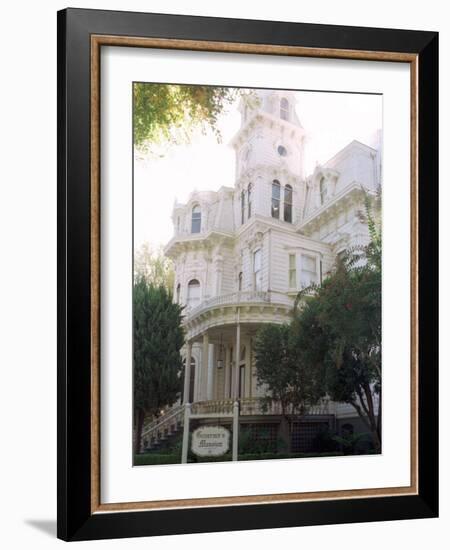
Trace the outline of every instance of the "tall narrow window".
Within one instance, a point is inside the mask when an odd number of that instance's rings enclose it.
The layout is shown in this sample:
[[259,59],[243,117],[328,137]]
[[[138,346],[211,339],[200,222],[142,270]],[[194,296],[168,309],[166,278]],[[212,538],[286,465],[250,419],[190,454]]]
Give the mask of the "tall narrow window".
[[188,284],[187,300],[187,304],[188,308],[192,308],[200,303],[200,282],[196,279],[192,279]]
[[284,221],[291,223],[292,223],[292,209],[293,191],[291,186],[290,185],[286,185],[284,189]]
[[280,201],[281,191],[280,182],[277,180],[273,180],[272,187],[272,192],[271,213],[272,217],[278,219],[280,218]]
[[289,288],[292,289],[297,287],[297,283],[296,262],[296,255],[294,254],[289,254]]
[[302,288],[308,287],[312,284],[316,284],[318,281],[317,271],[316,258],[313,256],[302,254],[301,259],[301,284]]
[[254,290],[259,292],[262,288],[262,280],[261,257],[261,249],[259,249],[254,252],[253,259],[254,284]]
[[238,290],[239,292],[242,291],[243,275],[243,274],[241,271],[238,276]]
[[192,209],[191,234],[192,233],[200,233],[201,229],[201,210],[199,205],[195,205]]
[[181,286],[179,282],[176,288],[176,301],[179,305],[180,301]]
[[245,222],[245,193],[243,190],[241,193],[241,224],[244,224]]
[[280,102],[280,115],[281,119],[288,121],[289,119],[289,103],[287,99],[286,98],[282,98]]
[[252,190],[252,183],[250,183],[248,184],[247,193],[247,215],[248,219],[250,219],[252,212],[252,194],[251,196]]
[[320,185],[320,194],[321,204],[324,204],[327,198],[328,192],[327,184],[325,178],[326,177],[321,177],[319,187]]

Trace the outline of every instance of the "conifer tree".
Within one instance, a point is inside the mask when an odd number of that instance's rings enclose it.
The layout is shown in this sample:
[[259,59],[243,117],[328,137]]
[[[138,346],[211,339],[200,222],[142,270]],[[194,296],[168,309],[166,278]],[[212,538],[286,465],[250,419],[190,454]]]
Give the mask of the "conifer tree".
[[182,364],[180,350],[184,342],[183,330],[181,326],[182,316],[182,307],[172,302],[172,296],[163,285],[156,286],[147,281],[143,276],[134,281],[133,304],[134,346],[133,350],[134,370],[134,411],[135,433],[135,452],[140,452],[143,425],[146,417],[158,417],[162,409],[173,404],[180,393],[182,380],[181,376]]

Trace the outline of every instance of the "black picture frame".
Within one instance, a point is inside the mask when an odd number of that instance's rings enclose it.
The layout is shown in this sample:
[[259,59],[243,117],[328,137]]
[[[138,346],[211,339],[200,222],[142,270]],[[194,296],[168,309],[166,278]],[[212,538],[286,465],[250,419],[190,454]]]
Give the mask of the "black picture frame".
[[[438,513],[438,160],[438,33],[432,32],[262,21],[77,9],[58,11],[58,362],[58,537],[65,541],[268,528],[437,517]],[[91,285],[91,35],[102,35],[303,47],[350,51],[407,53],[417,56],[417,73],[418,263],[418,479],[418,492],[414,495],[238,505],[92,513],[92,497],[93,473],[90,435],[92,430],[91,398],[92,394]]]

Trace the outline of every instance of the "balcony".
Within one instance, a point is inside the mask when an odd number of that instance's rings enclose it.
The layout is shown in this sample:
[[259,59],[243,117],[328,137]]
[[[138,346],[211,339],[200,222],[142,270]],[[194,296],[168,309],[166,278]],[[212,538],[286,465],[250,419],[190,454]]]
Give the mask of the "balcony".
[[186,308],[187,318],[191,319],[206,311],[211,309],[229,306],[252,305],[266,305],[275,304],[292,307],[294,303],[294,299],[285,293],[273,291],[250,291],[242,292],[243,291],[222,295],[216,296],[203,301],[192,309]]

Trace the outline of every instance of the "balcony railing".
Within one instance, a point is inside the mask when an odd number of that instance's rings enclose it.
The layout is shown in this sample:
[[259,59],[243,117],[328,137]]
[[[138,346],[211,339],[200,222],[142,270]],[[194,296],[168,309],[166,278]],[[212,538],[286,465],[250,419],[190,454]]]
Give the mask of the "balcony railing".
[[[265,404],[261,398],[253,397],[248,397],[239,399],[240,405],[239,412],[239,416],[267,415],[282,415],[282,408],[279,402],[272,402]],[[214,400],[192,403],[192,413],[199,414],[230,413],[233,407],[233,399],[227,399],[223,400]],[[292,406],[288,407],[285,413],[290,414],[327,415],[334,414],[333,405],[328,399],[324,399],[316,405],[308,408],[306,411],[301,411]]]
[[203,301],[198,305],[192,308],[187,307],[186,312],[188,317],[192,317],[203,311],[208,309],[222,306],[248,304],[252,303],[257,304],[272,304],[276,303],[288,306],[293,306],[294,302],[293,298],[286,294],[281,292],[271,291],[243,291],[222,295],[216,296]]

